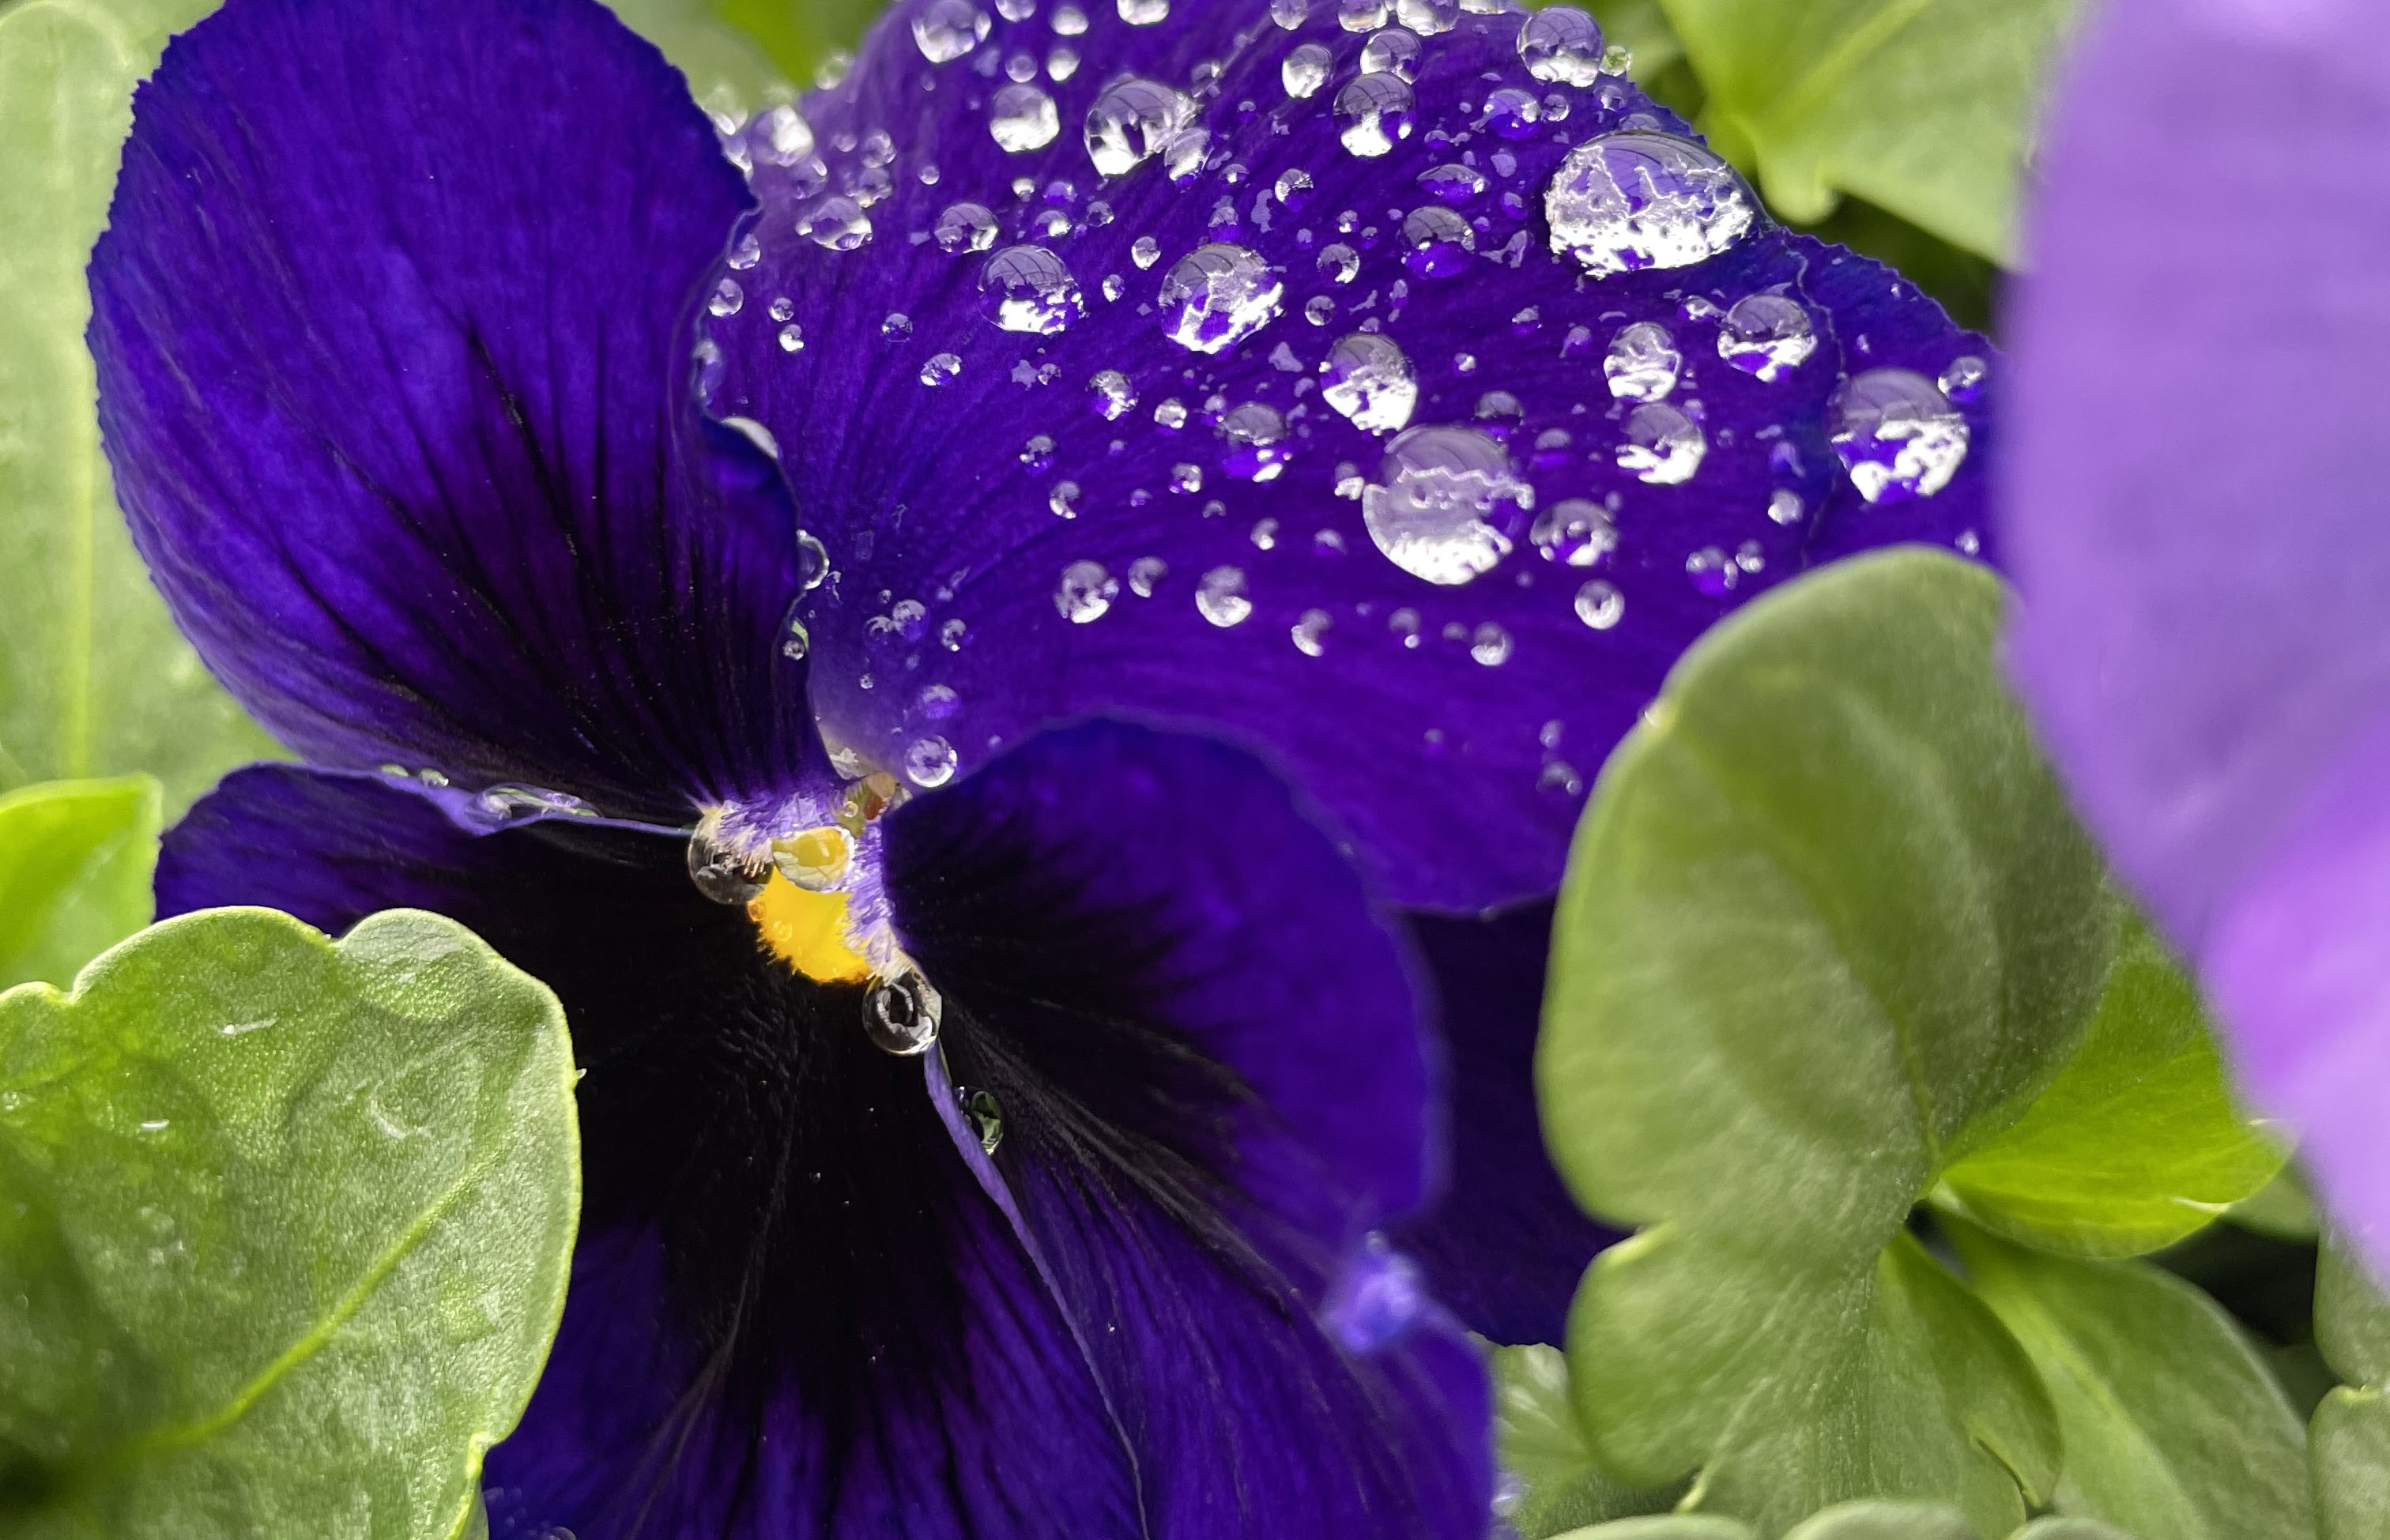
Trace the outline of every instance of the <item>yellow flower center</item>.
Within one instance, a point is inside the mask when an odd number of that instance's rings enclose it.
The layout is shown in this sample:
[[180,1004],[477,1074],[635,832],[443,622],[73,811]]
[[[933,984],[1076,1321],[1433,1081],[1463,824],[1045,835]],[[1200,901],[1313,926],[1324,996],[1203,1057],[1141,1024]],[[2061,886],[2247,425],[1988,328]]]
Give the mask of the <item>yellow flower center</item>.
[[851,948],[847,939],[848,896],[843,891],[809,892],[792,883],[778,869],[773,869],[764,891],[748,904],[748,911],[765,946],[798,972],[821,983],[864,983],[873,977],[872,967]]

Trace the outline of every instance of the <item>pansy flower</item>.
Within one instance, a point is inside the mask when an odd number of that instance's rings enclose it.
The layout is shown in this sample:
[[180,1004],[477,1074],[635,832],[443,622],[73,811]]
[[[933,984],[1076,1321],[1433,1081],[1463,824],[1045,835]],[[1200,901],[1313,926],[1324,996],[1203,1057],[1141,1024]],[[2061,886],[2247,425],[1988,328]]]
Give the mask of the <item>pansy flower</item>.
[[2390,524],[2384,520],[2380,363],[2390,344],[2390,14],[2358,0],[2116,1],[2096,24],[2060,110],[2035,224],[2036,272],[2020,311],[2015,443],[2003,506],[2025,602],[2014,640],[2018,674],[2091,825],[2207,984],[2245,1082],[2263,1110],[2294,1124],[2326,1198],[2390,1271]]
[[[1880,267],[1772,227],[1736,176],[1618,76],[1586,17],[1446,5],[902,4],[839,86],[743,124],[709,125],[659,57],[588,0],[230,0],[145,85],[93,291],[104,433],[122,496],[162,592],[213,669],[306,763],[236,773],[167,839],[160,908],[266,902],[333,930],[394,904],[455,914],[560,993],[582,1059],[585,1207],[571,1298],[546,1380],[490,1469],[500,1535],[1480,1535],[1490,1485],[1483,1372],[1459,1327],[1541,1337],[1598,1235],[1569,1211],[1535,1141],[1525,1068],[1549,893],[1587,776],[1688,640],[1736,599],[1841,550],[1901,538],[1978,544],[1985,347]],[[1438,1000],[1449,1070],[1420,1016]]]

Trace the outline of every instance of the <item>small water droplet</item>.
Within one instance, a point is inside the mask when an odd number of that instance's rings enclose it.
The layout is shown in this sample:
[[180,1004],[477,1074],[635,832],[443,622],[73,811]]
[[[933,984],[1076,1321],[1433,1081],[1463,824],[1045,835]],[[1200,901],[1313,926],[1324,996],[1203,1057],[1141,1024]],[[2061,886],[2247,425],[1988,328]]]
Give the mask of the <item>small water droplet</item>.
[[992,1158],[1001,1147],[1005,1131],[1002,1109],[999,1100],[990,1092],[958,1087],[957,1094],[958,1105],[964,1119],[984,1153]]
[[840,251],[855,250],[869,240],[874,231],[871,223],[855,200],[840,195],[825,199],[801,221],[801,232],[824,249]]
[[1702,428],[1676,406],[1657,403],[1638,406],[1626,423],[1626,439],[1616,451],[1616,465],[1648,484],[1675,485],[1690,481],[1700,468],[1709,447]]
[[726,317],[737,314],[743,306],[744,295],[742,288],[735,279],[726,276],[720,280],[709,300],[707,307],[710,314],[717,317]]
[[1391,0],[1337,0],[1339,26],[1347,32],[1365,32],[1384,26],[1392,12]]
[[1116,10],[1121,19],[1132,26],[1152,26],[1166,20],[1170,13],[1170,0],[1117,0]]
[[1664,400],[1673,392],[1680,374],[1683,360],[1667,329],[1654,323],[1638,321],[1623,328],[1614,339],[1602,366],[1612,396],[1623,400],[1652,402]]
[[992,249],[998,231],[998,224],[991,211],[977,202],[962,201],[948,206],[941,214],[934,228],[934,237],[941,250],[951,254],[983,251]]
[[1600,505],[1584,499],[1569,499],[1557,504],[1538,515],[1529,535],[1544,559],[1575,568],[1594,568],[1616,549],[1619,538],[1610,513]]
[[1150,270],[1160,259],[1160,249],[1158,241],[1150,235],[1138,237],[1131,250],[1132,261],[1141,270]]
[[1790,526],[1800,521],[1805,511],[1804,500],[1797,493],[1784,489],[1780,489],[1772,493],[1767,509],[1768,517],[1779,525]]
[[1137,558],[1132,562],[1128,571],[1128,582],[1131,592],[1140,598],[1150,597],[1158,584],[1166,577],[1168,571],[1167,563],[1159,558],[1147,557]]
[[694,885],[709,901],[726,905],[745,905],[764,891],[768,874],[759,863],[754,863],[700,832],[692,836],[687,849],[687,866]]
[[1273,407],[1262,403],[1247,403],[1229,411],[1221,421],[1220,433],[1229,445],[1224,466],[1231,475],[1256,481],[1275,481],[1281,473],[1291,452],[1285,417]]
[[1574,612],[1582,622],[1591,629],[1603,632],[1613,628],[1623,616],[1625,602],[1624,595],[1612,583],[1598,579],[1587,582],[1580,588],[1574,600]]
[[1059,518],[1068,520],[1076,518],[1082,489],[1076,481],[1065,481],[1057,484],[1048,497],[1049,509]]
[[1728,250],[1749,231],[1755,217],[1755,204],[1736,172],[1715,154],[1690,140],[1657,132],[1629,131],[1598,136],[1572,149],[1548,186],[1546,201],[1554,253],[1571,256],[1597,277],[1639,270],[1690,266]]
[[934,789],[946,783],[954,776],[958,761],[957,751],[942,737],[932,735],[913,740],[903,752],[903,767],[907,780],[925,789]]
[[1407,82],[1416,82],[1419,73],[1421,53],[1420,40],[1407,30],[1397,27],[1375,32],[1364,45],[1360,57],[1360,68],[1365,72],[1383,72],[1395,74]]
[[1323,249],[1317,260],[1316,269],[1339,286],[1349,285],[1357,275],[1360,265],[1359,253],[1350,247],[1340,242]]
[[1253,335],[1280,313],[1283,283],[1262,257],[1248,248],[1222,242],[1204,245],[1173,266],[1162,286],[1159,302],[1166,334],[1181,346],[1209,354],[1223,352]]
[[1282,30],[1294,31],[1301,27],[1308,16],[1310,0],[1272,0],[1269,12],[1272,21]]
[[1449,31],[1458,23],[1459,9],[1458,0],[1395,0],[1395,15],[1400,23],[1422,37],[1437,35]]
[[1864,499],[1873,504],[1932,496],[1947,485],[1966,459],[1970,442],[1969,425],[1934,383],[1909,370],[1889,368],[1869,371],[1844,382],[1829,404],[1831,443]]
[[1508,455],[1498,442],[1477,428],[1439,426],[1407,430],[1390,443],[1378,481],[1364,487],[1364,524],[1381,551],[1406,572],[1441,585],[1465,584],[1497,566],[1512,548],[1514,527],[1534,502],[1533,491],[1513,473]]
[[923,385],[933,387],[941,386],[959,376],[962,361],[953,353],[940,353],[927,360],[919,372],[919,379]]
[[777,342],[782,351],[792,353],[802,351],[804,344],[802,327],[794,322],[781,327],[777,335]]
[[890,313],[883,320],[880,330],[884,340],[900,340],[910,337],[915,329],[911,318],[901,313]]
[[1406,249],[1405,266],[1413,276],[1424,278],[1450,276],[1463,271],[1475,249],[1475,235],[1468,222],[1451,209],[1438,205],[1425,205],[1412,212],[1404,220],[1402,234]]
[[1392,1248],[1381,1235],[1371,1232],[1361,1253],[1347,1265],[1334,1285],[1321,1316],[1330,1334],[1349,1354],[1376,1354],[1407,1334],[1429,1305],[1426,1280],[1415,1263]]
[[1949,400],[1960,404],[1970,404],[1979,399],[1989,371],[1986,362],[1979,356],[1968,355],[1956,359],[1939,378],[1938,386]]
[[1099,619],[1109,610],[1118,592],[1118,584],[1102,565],[1091,560],[1074,561],[1063,570],[1053,599],[1059,613],[1074,624],[1086,624]]
[[[1516,87],[1503,87],[1489,93],[1484,107],[1484,124],[1500,137],[1515,141],[1533,136],[1543,115],[1542,104],[1533,92]],[[1512,172],[1497,162],[1497,171],[1506,177]],[[1505,154],[1505,158],[1514,169],[1516,161]]]
[[1306,656],[1317,658],[1325,654],[1325,636],[1332,627],[1332,617],[1326,611],[1316,608],[1304,610],[1290,633],[1295,647]]
[[1513,652],[1514,642],[1507,630],[1497,623],[1489,622],[1479,624],[1472,635],[1470,649],[1471,659],[1483,666],[1497,667],[1506,662]]
[[915,1057],[927,1052],[937,1041],[943,1007],[942,996],[918,971],[909,970],[898,977],[875,981],[865,995],[862,1016],[867,1035],[876,1046],[896,1057]]
[[1089,19],[1085,11],[1075,5],[1067,3],[1057,7],[1051,26],[1057,34],[1064,36],[1080,36],[1087,31]]
[[1461,206],[1472,200],[1484,192],[1487,185],[1486,179],[1482,173],[1467,165],[1457,163],[1444,163],[1422,173],[1418,179],[1420,186],[1432,196],[1449,205]]
[[1109,176],[1123,174],[1162,151],[1193,123],[1197,107],[1189,96],[1163,83],[1132,77],[1107,86],[1089,109],[1085,122],[1085,145],[1098,173]]
[[1246,593],[1246,575],[1238,567],[1224,565],[1209,570],[1199,582],[1195,601],[1200,613],[1212,624],[1225,629],[1236,626],[1252,614],[1253,605]]
[[1528,19],[1519,33],[1518,51],[1531,76],[1540,81],[1582,87],[1595,84],[1600,76],[1604,45],[1600,27],[1591,15],[1572,6],[1555,5],[1537,11]]
[[1089,390],[1098,414],[1109,422],[1118,420],[1137,405],[1138,396],[1135,387],[1126,375],[1118,370],[1107,369],[1099,372],[1090,379]]
[[1720,357],[1739,370],[1756,376],[1763,382],[1773,383],[1806,360],[1815,352],[1818,338],[1807,312],[1800,303],[1783,295],[1763,293],[1747,296],[1728,310],[1722,322],[1717,345]]
[[1060,257],[1043,247],[1019,244],[991,255],[983,272],[980,284],[983,313],[1003,330],[1048,336],[1061,331],[1084,314],[1084,298],[1073,276]]
[[1282,173],[1275,184],[1274,192],[1279,203],[1291,211],[1297,211],[1309,202],[1315,182],[1309,173],[1299,168],[1292,168]]
[[933,64],[943,64],[962,58],[986,37],[990,29],[990,19],[968,0],[935,0],[914,19],[910,30],[922,57]]
[[1334,102],[1334,115],[1339,125],[1341,141],[1349,152],[1363,158],[1376,158],[1389,153],[1396,143],[1408,138],[1414,127],[1415,96],[1411,86],[1397,75],[1382,72],[1359,75],[1340,91]]
[[1037,150],[1051,143],[1060,134],[1059,111],[1051,96],[1034,84],[1013,83],[999,90],[991,104],[989,124],[992,136],[1000,148],[1012,154]]
[[1324,45],[1306,42],[1290,50],[1280,66],[1281,83],[1287,96],[1294,99],[1306,99],[1316,95],[1326,83],[1332,71],[1333,56]]
[[1321,396],[1329,405],[1367,432],[1398,431],[1408,424],[1419,397],[1419,385],[1412,366],[1399,345],[1381,332],[1352,333],[1334,343],[1320,369],[1325,382]]
[[1716,546],[1707,546],[1690,555],[1686,561],[1686,572],[1696,590],[1709,597],[1723,597],[1736,588],[1741,573],[1734,560]]

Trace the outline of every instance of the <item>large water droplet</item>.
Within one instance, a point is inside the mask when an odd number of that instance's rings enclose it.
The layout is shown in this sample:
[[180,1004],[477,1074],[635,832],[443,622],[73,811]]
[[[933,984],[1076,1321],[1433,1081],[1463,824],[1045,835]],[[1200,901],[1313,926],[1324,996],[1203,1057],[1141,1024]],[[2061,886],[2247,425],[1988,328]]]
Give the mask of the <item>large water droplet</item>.
[[1394,74],[1408,83],[1418,80],[1422,47],[1417,36],[1403,28],[1390,28],[1373,34],[1365,45],[1360,56],[1360,68],[1365,72],[1386,72]]
[[1364,520],[1374,544],[1396,565],[1413,575],[1444,586],[1464,584],[1496,567],[1512,550],[1512,529],[1534,501],[1532,489],[1513,473],[1507,452],[1496,439],[1477,429],[1455,426],[1433,426],[1408,430],[1390,443],[1379,476],[1363,493]]
[[937,1041],[943,1007],[942,996],[918,971],[909,970],[898,977],[875,981],[866,995],[862,1013],[867,1035],[874,1045],[889,1054],[913,1058],[927,1052]]
[[1676,485],[1690,481],[1699,469],[1707,453],[1707,440],[1701,427],[1675,406],[1657,403],[1638,406],[1628,417],[1625,441],[1616,451],[1617,467],[1649,484]]
[[934,0],[912,21],[911,32],[920,52],[932,64],[943,64],[963,57],[987,36],[991,24],[988,18],[968,0]]
[[1279,314],[1284,285],[1261,255],[1241,246],[1215,242],[1201,247],[1172,267],[1161,288],[1160,305],[1166,335],[1182,346],[1206,353],[1221,353],[1252,336]]
[[1595,567],[1618,547],[1618,535],[1609,511],[1600,505],[1582,499],[1569,499],[1555,505],[1538,515],[1531,531],[1530,538],[1545,559],[1576,568]]
[[1738,174],[1721,159],[1691,140],[1656,132],[1630,131],[1598,136],[1572,149],[1549,186],[1546,199],[1554,252],[1573,257],[1598,277],[1651,268],[1677,268],[1700,263],[1730,248],[1750,229],[1755,216],[1754,203]]
[[1059,112],[1053,98],[1034,84],[1009,84],[996,93],[990,109],[989,129],[996,142],[1008,152],[1022,153],[1042,148],[1057,137],[1060,131]]
[[1724,316],[1717,343],[1720,357],[1737,368],[1771,384],[1807,359],[1817,348],[1817,338],[1808,313],[1800,303],[1781,294],[1753,294],[1737,302]]
[[1654,323],[1638,321],[1619,331],[1602,365],[1611,393],[1617,399],[1645,402],[1663,401],[1676,389],[1683,361],[1667,329]]
[[1167,19],[1170,12],[1170,0],[1117,0],[1116,10],[1122,20],[1133,26],[1149,26],[1158,24]]
[[1102,565],[1091,560],[1079,560],[1069,565],[1062,573],[1055,594],[1055,604],[1059,613],[1073,623],[1086,624],[1099,619],[1108,611],[1118,592],[1118,583]]
[[1278,479],[1291,452],[1285,418],[1279,411],[1264,403],[1244,403],[1227,413],[1221,422],[1220,433],[1230,446],[1223,463],[1230,474],[1260,482]]
[[1311,97],[1324,86],[1331,71],[1333,56],[1324,45],[1307,43],[1291,49],[1282,62],[1280,73],[1283,87],[1291,98],[1303,99]]
[[1600,27],[1592,16],[1572,6],[1561,5],[1546,7],[1530,17],[1519,33],[1518,51],[1531,76],[1540,81],[1577,86],[1592,85],[1600,78],[1604,44]]
[[1061,332],[1084,314],[1084,299],[1075,279],[1060,258],[1045,248],[1029,245],[1009,247],[989,258],[981,278],[983,310],[994,323],[1006,331],[1048,335]]
[[965,201],[952,204],[941,213],[934,228],[934,237],[941,250],[952,254],[983,251],[992,248],[998,230],[997,222],[991,211],[979,203]]
[[745,905],[764,891],[769,873],[759,864],[751,866],[746,857],[700,832],[691,837],[687,849],[687,866],[694,885],[707,899],[724,905]]
[[1310,0],[1271,0],[1269,14],[1273,22],[1282,30],[1292,31],[1299,29],[1308,18]]
[[1948,484],[1966,458],[1971,436],[1968,424],[1934,382],[1906,368],[1871,369],[1847,381],[1837,391],[1829,407],[1832,444],[1863,497],[1871,504],[1932,496]]
[[1098,173],[1108,176],[1123,174],[1166,148],[1191,125],[1197,109],[1191,98],[1165,83],[1132,77],[1108,86],[1089,109],[1085,122],[1085,144]]
[[1392,12],[1391,0],[1336,0],[1340,26],[1347,32],[1369,32],[1384,26]]
[[1415,96],[1410,85],[1395,74],[1381,72],[1362,74],[1340,90],[1333,106],[1343,145],[1352,153],[1368,159],[1388,154],[1396,143],[1407,139],[1413,130]]
[[915,739],[908,744],[903,754],[903,767],[907,779],[924,789],[935,789],[952,778],[959,762],[957,751],[944,738],[932,735]]
[[1253,605],[1247,596],[1245,575],[1240,568],[1223,565],[1206,571],[1199,582],[1195,601],[1200,613],[1213,625],[1223,628],[1234,627],[1249,617]]
[[1417,209],[1405,218],[1402,234],[1406,249],[1405,265],[1413,276],[1422,277],[1446,277],[1463,271],[1475,249],[1474,233],[1468,222],[1453,210],[1440,205],[1427,205]]
[[1354,333],[1336,341],[1320,369],[1325,381],[1322,396],[1329,405],[1367,432],[1398,431],[1408,424],[1420,394],[1414,368],[1399,345],[1382,333]]
[[1401,24],[1421,36],[1433,36],[1450,31],[1458,22],[1459,11],[1458,0],[1396,0],[1395,14]]
[[1604,631],[1613,628],[1623,617],[1625,599],[1623,595],[1612,583],[1598,579],[1588,582],[1580,588],[1574,601],[1574,610],[1580,621],[1592,630]]
[[771,858],[774,867],[793,885],[805,892],[825,892],[836,890],[844,880],[856,847],[852,832],[834,823],[771,841]]

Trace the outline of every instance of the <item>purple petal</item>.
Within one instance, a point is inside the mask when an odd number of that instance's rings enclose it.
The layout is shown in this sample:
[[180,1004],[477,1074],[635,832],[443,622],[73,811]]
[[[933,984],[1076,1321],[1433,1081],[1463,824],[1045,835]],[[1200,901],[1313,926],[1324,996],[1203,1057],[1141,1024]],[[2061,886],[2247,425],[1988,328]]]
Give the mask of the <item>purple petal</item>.
[[1433,1076],[1402,951],[1334,846],[1254,761],[1225,746],[1101,723],[1042,736],[944,792],[912,802],[888,820],[887,879],[899,936],[946,999],[943,1053],[959,1094],[991,1096],[1003,1122],[989,1176],[1016,1210],[1136,1449],[1149,1520],[1157,1534],[1481,1536],[1490,1483],[1483,1367],[1376,1230],[1419,1201],[1432,1174],[1427,1119]]
[[141,93],[110,222],[91,264],[103,433],[136,539],[180,622],[241,700],[303,755],[331,766],[429,768],[477,791],[504,782],[577,794],[611,815],[687,823],[692,806],[782,791],[813,754],[800,669],[781,658],[781,626],[802,582],[790,510],[769,458],[738,434],[703,421],[690,400],[690,329],[709,269],[749,199],[676,71],[599,6],[584,0],[365,0],[334,7],[289,0],[235,0],[176,42]]
[[1389,1229],[1390,1237],[1421,1262],[1434,1295],[1474,1331],[1499,1343],[1559,1342],[1578,1280],[1597,1252],[1621,1236],[1588,1219],[1564,1188],[1544,1146],[1533,1084],[1534,1049],[1540,1019],[1552,908],[1545,902],[1489,919],[1414,917],[1411,925],[1433,978],[1446,1049],[1451,1154],[1451,1178],[1429,1208]]
[[[1553,887],[1586,784],[1687,643],[1730,606],[1827,555],[1906,538],[1978,544],[1986,418],[1974,369],[1949,375],[1966,404],[1932,418],[1943,440],[1903,484],[1956,475],[1930,497],[1867,503],[1829,443],[1844,379],[1895,368],[1921,390],[1987,348],[1879,266],[1770,227],[1676,119],[1582,59],[1535,77],[1517,48],[1522,18],[1443,7],[1452,26],[1419,40],[1417,81],[1357,76],[1364,49],[1393,64],[1404,47],[1343,30],[1326,0],[1288,31],[1259,3],[1127,6],[1168,19],[1133,26],[1114,4],[1052,5],[1010,22],[967,0],[907,0],[873,33],[849,83],[748,131],[764,212],[739,246],[740,311],[709,325],[727,361],[715,407],[763,420],[779,438],[805,519],[838,575],[808,598],[816,707],[832,740],[885,765],[971,766],[1052,718],[1101,711],[1230,732],[1288,772],[1336,816],[1393,899],[1467,911]],[[1697,265],[1592,276],[1620,233],[1568,223],[1557,255],[1545,197],[1567,159],[1611,131],[1691,162],[1669,186],[1710,200],[1710,217],[1675,234],[1716,256]],[[1657,347],[1606,372],[1614,340],[1638,322],[1662,327],[1678,364],[1662,402]],[[1418,392],[1364,391],[1358,350],[1395,349]],[[1403,490],[1430,494],[1433,537],[1397,539]],[[1325,58],[1314,95],[1291,96],[1306,48]],[[1743,302],[1737,343],[1720,351],[1725,311]],[[1538,513],[1562,533],[1547,554],[1532,537]],[[1390,444],[1394,427],[1437,430]]]
[[2390,1140],[2378,1115],[2390,972],[2380,941],[2390,828],[2381,795],[2390,720],[2390,531],[2381,519],[2377,375],[2390,339],[2383,242],[2390,185],[2361,172],[2305,187],[2284,181],[2300,168],[2374,165],[2390,148],[2390,18],[2353,0],[2268,6],[2251,0],[2118,0],[2092,33],[2043,160],[2049,181],[2036,218],[2037,271],[2020,312],[2015,445],[2004,493],[2006,533],[2024,597],[2013,639],[2016,671],[2090,824],[2212,987],[2240,1066],[2264,1109],[2302,1127],[2318,1178],[2352,1226],[2390,1225]]

